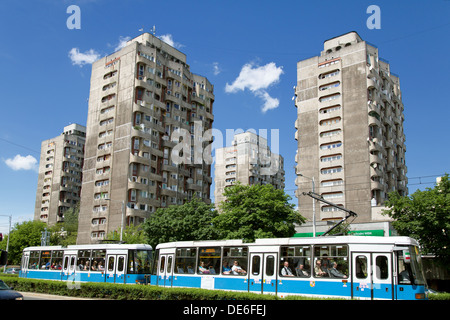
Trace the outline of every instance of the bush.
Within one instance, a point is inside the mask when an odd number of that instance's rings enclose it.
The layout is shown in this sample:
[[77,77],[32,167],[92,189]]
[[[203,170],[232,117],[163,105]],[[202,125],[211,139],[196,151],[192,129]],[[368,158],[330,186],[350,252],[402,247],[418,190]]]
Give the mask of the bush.
[[[30,279],[20,278],[16,275],[10,275],[2,274],[0,277],[6,284],[18,291],[42,293],[66,296],[82,297],[98,299],[129,300],[194,300],[198,301],[205,300],[314,300],[324,300],[321,298],[314,298],[298,296],[289,296],[286,298],[281,298],[273,295],[217,290],[210,290],[194,288],[168,288],[150,285],[132,285],[101,283],[80,283],[70,287],[66,281],[57,281]],[[450,300],[450,293],[438,293],[429,295],[429,300]]]

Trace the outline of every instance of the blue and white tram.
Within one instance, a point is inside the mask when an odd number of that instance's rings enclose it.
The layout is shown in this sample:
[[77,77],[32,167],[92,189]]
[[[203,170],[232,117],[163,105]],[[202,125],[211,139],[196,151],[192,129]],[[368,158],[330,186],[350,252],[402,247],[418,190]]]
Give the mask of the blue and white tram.
[[186,241],[159,244],[156,248],[155,268],[156,284],[160,286],[175,287],[188,287],[255,292],[259,293],[276,294],[283,297],[294,294],[306,296],[339,297],[361,299],[380,299],[403,300],[426,299],[426,283],[423,272],[417,242],[409,237],[379,237],[345,236],[338,237],[259,239],[252,243],[244,243],[240,240],[204,241]]
[[133,284],[150,282],[150,275],[153,258],[151,246],[140,244],[103,244],[99,245],[76,245],[65,247],[57,246],[29,247],[24,249],[19,276],[25,278],[68,281],[69,280],[83,282],[103,282]]

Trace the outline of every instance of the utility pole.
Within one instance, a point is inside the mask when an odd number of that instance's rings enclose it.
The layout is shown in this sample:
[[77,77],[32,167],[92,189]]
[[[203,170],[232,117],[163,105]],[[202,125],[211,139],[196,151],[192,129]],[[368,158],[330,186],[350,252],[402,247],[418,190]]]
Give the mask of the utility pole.
[[[8,252],[9,248],[9,244],[11,229],[12,215],[0,215],[0,216],[9,217],[9,228],[7,241],[6,252]],[[6,272],[6,264],[5,264],[3,272]]]

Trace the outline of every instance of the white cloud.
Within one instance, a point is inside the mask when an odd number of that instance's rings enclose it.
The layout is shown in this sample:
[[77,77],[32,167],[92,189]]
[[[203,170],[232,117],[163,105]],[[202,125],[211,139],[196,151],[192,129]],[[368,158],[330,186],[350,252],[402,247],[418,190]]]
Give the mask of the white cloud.
[[115,47],[114,51],[117,51],[125,47],[127,43],[131,38],[132,37],[126,36],[127,37],[120,36],[119,38],[119,42],[117,46]]
[[251,63],[243,65],[239,75],[231,85],[227,83],[225,89],[226,92],[233,93],[247,89],[254,93],[254,95],[264,100],[264,104],[261,109],[264,114],[266,111],[277,108],[279,105],[279,100],[270,96],[266,91],[270,86],[279,82],[280,78],[283,73],[282,67],[277,67],[273,61],[263,66],[255,66]]
[[277,98],[273,98],[264,90],[260,90],[254,93],[256,94],[256,95],[264,100],[264,104],[261,110],[264,113],[268,111],[269,110],[277,108],[279,105],[279,101]]
[[242,90],[248,89],[252,91],[252,92],[263,89],[267,89],[271,85],[277,83],[283,73],[282,67],[278,67],[272,62],[263,66],[255,67],[251,63],[243,66],[239,75],[234,82],[230,85],[227,83],[225,88],[226,92],[236,92]]
[[217,75],[221,73],[221,69],[219,67],[219,63],[217,62],[213,62],[213,71],[214,75]]
[[28,155],[24,157],[18,154],[12,159],[6,159],[5,161],[6,165],[15,171],[22,170],[33,170],[37,171],[37,159],[30,155]]
[[158,37],[160,39],[171,46],[177,49],[184,47],[185,46],[181,44],[174,41],[172,35],[170,34],[166,34]]
[[73,65],[78,65],[81,67],[86,64],[91,64],[100,58],[100,54],[95,51],[95,50],[91,49],[85,52],[86,53],[81,53],[78,48],[72,48],[69,53],[69,57],[71,60]]

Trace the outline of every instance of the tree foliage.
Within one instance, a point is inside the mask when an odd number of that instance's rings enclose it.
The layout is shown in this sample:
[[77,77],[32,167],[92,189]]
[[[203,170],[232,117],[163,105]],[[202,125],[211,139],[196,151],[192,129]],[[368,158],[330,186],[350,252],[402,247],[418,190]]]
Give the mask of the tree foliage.
[[212,240],[217,239],[217,233],[212,224],[213,218],[217,216],[217,212],[214,208],[214,205],[209,205],[196,198],[182,205],[174,205],[167,208],[160,208],[154,213],[144,222],[143,227],[147,237],[147,241],[154,249],[158,243],[177,241],[200,240]]
[[393,192],[389,194],[389,199],[385,205],[391,209],[384,211],[384,213],[394,219],[393,226],[398,232],[401,235],[413,237],[420,243],[426,253],[435,254],[441,262],[448,266],[450,262],[450,181],[447,173],[433,189],[428,188],[424,191],[418,190],[409,196],[403,197],[398,194],[398,192]]
[[[130,225],[125,227],[123,232],[122,241],[128,244],[139,244],[146,243],[147,239],[146,234],[143,229],[141,225],[137,226]],[[119,241],[120,241],[120,227],[118,230],[112,231],[107,234],[107,236],[106,240]]]
[[290,203],[291,197],[282,190],[277,190],[271,185],[254,185],[248,186],[239,183],[225,189],[224,195],[227,199],[220,204],[220,215],[214,219],[214,224],[220,233],[220,237],[226,239],[242,239],[247,242],[252,242],[258,238],[290,237],[295,234],[295,223],[300,224],[305,222],[305,218],[300,215],[295,209],[295,205]]
[[[8,264],[20,264],[23,249],[30,246],[40,246],[41,242],[41,233],[47,226],[44,222],[36,221],[27,221],[20,223],[16,223],[13,227],[11,231],[8,235],[9,239]],[[0,244],[1,249],[6,250],[7,239],[5,238]]]
[[51,245],[59,245],[63,246],[74,245],[76,244],[78,229],[78,220],[80,208],[79,209],[79,202],[76,207],[67,209],[64,213],[64,222],[60,222],[53,226],[49,228],[49,232],[51,233],[50,242]]

